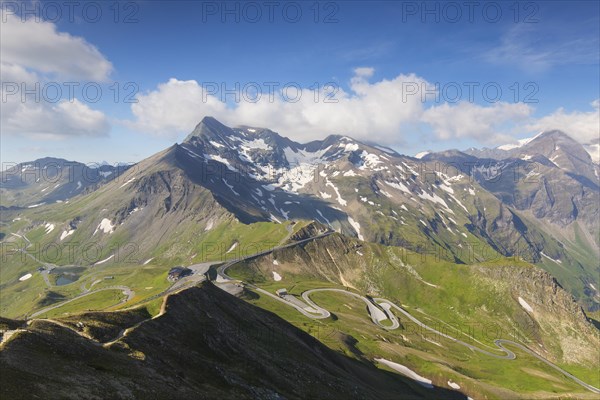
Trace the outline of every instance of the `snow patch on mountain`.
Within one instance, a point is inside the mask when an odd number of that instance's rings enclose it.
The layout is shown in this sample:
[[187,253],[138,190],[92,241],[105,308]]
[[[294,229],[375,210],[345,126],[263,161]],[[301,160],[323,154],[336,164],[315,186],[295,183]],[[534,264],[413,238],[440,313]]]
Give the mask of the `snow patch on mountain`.
[[550,161],[559,168],[561,168],[561,167],[556,160],[559,156],[560,155],[555,155],[550,158]]
[[404,162],[401,162],[413,175],[418,176],[419,176],[419,173],[416,172],[413,167]]
[[385,181],[383,182],[389,186],[402,191],[409,194],[412,192],[401,182],[395,182]]
[[562,261],[558,259],[554,259],[547,255],[543,252],[540,252],[541,255],[546,258],[556,263],[561,264],[562,264]]
[[361,154],[362,165],[359,166],[359,169],[362,170],[370,169],[374,171],[379,171],[387,168],[385,167],[377,167],[378,165],[383,163],[378,155],[364,151]]
[[254,139],[249,141],[247,140],[241,140],[242,146],[250,149],[271,150],[272,150],[272,147],[265,142],[264,139],[260,138],[258,139]]
[[355,143],[340,143],[338,147],[343,148],[345,152],[350,152],[355,151],[359,149],[359,145]]
[[438,185],[441,189],[447,192],[447,193],[454,194],[454,190],[449,186],[446,186],[448,185],[442,183]]
[[227,251],[226,254],[231,252],[238,246],[238,242],[234,242],[231,246]]
[[95,265],[99,265],[104,263],[110,260],[114,257],[114,254],[105,259],[97,262],[93,264]]
[[600,162],[600,143],[596,143],[594,144],[584,145],[584,149],[588,152],[591,158],[594,163],[599,164]]
[[223,148],[226,147],[222,144],[218,142],[211,140],[208,142],[215,147],[218,148]]
[[319,150],[314,152],[304,151],[299,149],[297,152],[289,147],[285,147],[283,150],[285,156],[287,160],[290,165],[299,165],[304,164],[315,165],[321,163],[325,161],[323,157],[327,151],[332,147],[330,145],[324,149]]
[[467,208],[464,206],[462,202],[457,199],[454,195],[450,194],[448,195],[468,214],[469,213]]
[[119,188],[122,188],[132,182],[137,178],[135,177],[134,177],[130,179],[121,185]]
[[45,226],[45,234],[48,234],[54,230],[55,226],[54,224],[46,223]]
[[71,235],[75,232],[74,228],[73,230],[66,230],[62,232],[60,237],[60,241],[64,240],[65,238]]
[[97,227],[93,234],[94,236],[100,229],[103,233],[107,233],[110,234],[114,231],[114,227],[109,219],[105,218],[103,218],[99,225]]
[[222,179],[223,183],[237,196],[240,196],[240,194],[234,190],[234,187],[227,182],[223,177]]
[[353,219],[349,216],[348,217],[348,221],[354,229],[356,232],[359,240],[364,240],[364,238],[361,233],[360,228],[360,224]]
[[461,386],[456,383],[455,383],[450,380],[448,380],[447,384],[452,388],[457,390],[461,388]]
[[236,167],[232,166],[230,162],[225,158],[219,155],[205,154],[204,156],[206,160],[211,160],[219,162],[225,165],[230,170],[234,172],[238,172],[238,170]]
[[316,211],[323,220],[329,225],[331,225],[330,221],[325,217],[319,209],[316,209]]
[[459,182],[464,176],[461,174],[450,177],[448,177],[444,174],[440,174],[446,177],[445,182],[445,184],[449,185],[450,183],[455,182]]
[[416,382],[429,389],[433,389],[432,381],[424,377],[419,375],[407,367],[401,364],[396,363],[385,359],[380,358],[376,358],[375,361],[383,364],[405,376],[409,377],[411,379],[415,380]]
[[[253,163],[256,170],[260,175],[252,175],[254,179],[272,182],[267,190],[272,190],[278,188],[291,193],[297,193],[313,180],[314,172],[320,164],[325,163],[324,155],[332,146],[313,152],[298,149],[297,151],[287,146],[282,150],[289,166],[285,167],[274,168],[272,164],[262,165],[253,162],[250,152],[250,149],[273,150],[263,139],[257,139],[250,141],[243,141],[240,151],[240,156],[248,162]],[[320,176],[326,176],[325,171],[320,171]]]
[[444,200],[436,194],[434,193],[431,195],[424,191],[423,192],[423,193],[418,194],[418,197],[425,200],[442,205],[447,211],[453,214],[455,213],[452,211]]
[[317,164],[307,164],[303,163],[286,171],[279,170],[278,172],[279,178],[276,186],[277,186],[286,191],[296,193],[306,185],[313,180],[313,174]]
[[533,137],[529,138],[519,139],[516,143],[512,143],[506,144],[496,147],[498,149],[507,151],[522,147],[526,145],[544,133],[545,132],[541,132],[539,133]]
[[342,198],[337,187],[331,182],[327,179],[326,186],[329,186],[333,188],[335,192],[337,197],[336,199],[338,203],[342,206],[346,206],[347,205],[347,201]]
[[519,295],[518,300],[520,305],[527,311],[532,313],[533,312],[533,308],[521,297]]

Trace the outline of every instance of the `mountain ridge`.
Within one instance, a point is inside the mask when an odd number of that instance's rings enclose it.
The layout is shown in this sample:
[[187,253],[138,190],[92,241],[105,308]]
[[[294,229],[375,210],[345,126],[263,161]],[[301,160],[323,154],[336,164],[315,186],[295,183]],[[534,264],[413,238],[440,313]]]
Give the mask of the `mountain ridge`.
[[[89,194],[96,199],[83,211],[72,214],[69,220],[55,222],[61,226],[76,218],[83,220],[80,233],[95,232],[102,221],[131,238],[138,237],[137,230],[143,226],[149,234],[148,248],[155,246],[178,230],[177,223],[202,237],[218,221],[237,224],[272,223],[285,225],[298,220],[315,220],[341,233],[385,245],[404,247],[413,251],[434,253],[453,262],[468,263],[482,261],[492,256],[519,257],[547,268],[572,293],[590,307],[600,307],[598,293],[591,288],[600,286],[595,276],[599,270],[592,259],[600,253],[598,210],[594,205],[598,198],[599,186],[590,169],[576,168],[577,154],[583,154],[584,149],[569,150],[574,143],[561,132],[542,134],[532,142],[546,153],[504,159],[482,158],[453,150],[428,154],[419,160],[360,142],[346,136],[333,135],[323,140],[300,144],[267,129],[246,127],[230,128],[211,117],[205,117],[181,144],[176,144],[134,165],[113,181],[104,183]],[[78,204],[89,204],[84,195],[76,197]],[[558,167],[572,159],[569,170]],[[568,141],[556,144],[555,138]],[[50,224],[47,219],[36,224]],[[164,220],[162,226],[152,222]],[[66,210],[77,208],[61,205]]]
[[[165,303],[165,313],[140,325],[118,340],[104,345],[83,337],[57,323],[37,319],[24,332],[19,332],[2,345],[1,393],[12,398],[27,398],[49,392],[67,398],[86,397],[137,398],[144,397],[179,398],[190,396],[209,398],[233,397],[238,398],[337,398],[341,394],[347,398],[364,398],[376,395],[391,399],[400,392],[404,398],[426,398],[427,394],[410,380],[349,358],[330,349],[311,336],[289,324],[274,314],[251,305],[226,293],[209,283],[169,296]],[[464,395],[447,389],[435,388],[434,393],[441,398],[466,399]],[[119,320],[118,315],[107,313],[105,319]],[[26,394],[21,391],[25,385],[29,388]]]

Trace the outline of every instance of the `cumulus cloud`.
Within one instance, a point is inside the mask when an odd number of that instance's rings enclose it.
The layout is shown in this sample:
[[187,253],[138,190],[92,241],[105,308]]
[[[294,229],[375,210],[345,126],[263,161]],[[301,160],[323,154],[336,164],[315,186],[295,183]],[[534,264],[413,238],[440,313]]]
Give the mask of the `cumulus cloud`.
[[579,111],[567,112],[561,107],[552,113],[526,125],[525,128],[529,131],[541,131],[555,129],[561,130],[567,133],[576,140],[583,144],[596,143],[600,137],[600,99],[591,102],[592,110],[584,112]]
[[6,133],[16,133],[39,139],[61,139],[74,136],[86,136],[91,137],[108,135],[110,128],[107,118],[102,112],[92,109],[75,98],[72,102],[64,100],[52,105],[40,102],[12,102],[3,104],[3,111],[1,119],[2,130]]
[[322,86],[318,89],[296,88],[290,85],[286,91],[277,91],[274,96],[269,96],[268,88],[261,88],[261,97],[256,102],[240,96],[241,101],[230,106],[226,105],[218,94],[213,95],[195,81],[181,81],[173,78],[159,85],[156,90],[138,96],[138,103],[131,105],[135,119],[126,123],[141,131],[172,137],[191,131],[202,117],[210,115],[231,125],[243,124],[268,127],[294,139],[303,141],[321,138],[328,134],[336,133],[350,135],[358,139],[373,140],[382,143],[393,144],[401,141],[406,124],[417,123],[423,111],[423,105],[419,96],[404,96],[403,91],[407,84],[415,85],[428,84],[425,80],[415,75],[400,75],[393,79],[374,83],[368,82],[374,70],[370,68],[357,68],[347,91],[339,87]]
[[112,65],[100,52],[97,48],[80,37],[73,36],[67,33],[58,31],[54,23],[29,18],[24,21],[18,16],[0,12],[2,19],[0,34],[0,40],[2,44],[0,48],[0,57],[2,61],[2,68],[16,65],[46,74],[50,74],[62,78],[101,81],[107,81],[112,69]]
[[[57,139],[76,136],[106,136],[110,130],[108,119],[102,112],[92,109],[87,105],[75,99],[71,102],[64,100],[53,103],[47,102],[41,94],[37,100],[34,94],[27,95],[23,101],[20,91],[22,84],[29,89],[35,88],[35,84],[42,81],[38,74],[28,71],[19,65],[11,65],[8,69],[2,65],[2,85],[0,89],[0,96],[2,103],[2,111],[0,115],[0,124],[3,134],[10,135],[17,135],[39,139]],[[16,93],[11,92],[16,89]]]
[[137,130],[171,138],[175,138],[181,132],[190,132],[203,116],[211,115],[217,118],[225,118],[227,111],[227,106],[217,98],[208,94],[206,90],[194,80],[182,81],[172,78],[168,82],[159,84],[156,90],[137,96],[138,102],[132,104],[131,109],[136,121],[127,121],[126,125]]
[[456,138],[460,139],[467,138],[474,139],[487,144],[497,144],[512,138],[507,132],[507,126],[519,122],[525,121],[531,114],[533,110],[529,105],[521,103],[512,103],[498,102],[488,106],[482,106],[467,102],[461,102],[455,105],[443,104],[431,107],[424,112],[422,121],[430,125],[438,138],[444,140]]
[[[2,20],[0,34],[0,71],[2,110],[0,114],[0,123],[3,134],[54,140],[74,136],[106,136],[110,130],[108,119],[101,111],[94,110],[77,99],[50,101],[41,95],[42,89],[51,79],[60,78],[70,81],[84,80],[99,81],[106,81],[112,69],[111,63],[93,46],[81,38],[57,31],[55,24],[32,18],[22,21],[19,16],[10,15],[1,15]],[[22,89],[37,92],[37,99],[35,94],[21,95]]]
[[[141,132],[175,139],[182,134],[188,134],[204,116],[213,116],[229,126],[245,125],[267,127],[300,142],[323,138],[330,134],[343,134],[362,140],[393,146],[401,144],[418,132],[428,134],[439,140],[474,140],[487,146],[509,143],[528,133],[548,129],[562,129],[584,144],[598,135],[598,102],[594,103],[595,111],[566,113],[561,109],[550,115],[538,119],[534,118],[534,108],[527,104],[502,102],[480,105],[464,101],[456,103],[427,103],[423,89],[431,95],[434,85],[414,74],[401,74],[394,78],[372,82],[374,68],[363,67],[355,69],[347,90],[337,87],[334,91],[324,86],[317,90],[289,87],[287,98],[281,90],[271,97],[265,91],[257,101],[241,95],[236,102],[226,102],[222,93],[214,87],[204,87],[194,80],[182,81],[174,78],[158,85],[156,89],[138,96],[138,103],[131,105],[133,120],[125,121],[126,125]],[[234,96],[229,94],[226,100],[231,100]]]

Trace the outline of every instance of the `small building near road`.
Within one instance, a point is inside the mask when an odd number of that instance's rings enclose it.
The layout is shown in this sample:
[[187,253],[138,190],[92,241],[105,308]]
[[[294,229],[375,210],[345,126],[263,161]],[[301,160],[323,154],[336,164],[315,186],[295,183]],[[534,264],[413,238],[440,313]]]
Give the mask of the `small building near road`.
[[172,282],[174,282],[186,276],[188,276],[192,274],[192,270],[181,266],[177,266],[177,267],[172,268],[169,270],[167,279]]
[[276,294],[280,297],[284,297],[285,296],[288,294],[287,289],[284,288],[276,290]]

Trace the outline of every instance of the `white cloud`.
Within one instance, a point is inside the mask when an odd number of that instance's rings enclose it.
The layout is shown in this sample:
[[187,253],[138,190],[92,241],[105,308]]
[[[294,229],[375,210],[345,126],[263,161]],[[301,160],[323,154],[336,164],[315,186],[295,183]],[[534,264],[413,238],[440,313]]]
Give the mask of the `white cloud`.
[[[157,89],[138,97],[139,102],[132,105],[132,112],[136,119],[127,124],[141,131],[173,137],[180,133],[188,133],[205,115],[211,115],[229,125],[239,125],[243,124],[268,127],[296,140],[303,141],[321,138],[328,134],[344,134],[360,139],[377,141],[383,144],[399,143],[405,130],[405,124],[417,123],[424,108],[419,96],[407,96],[403,99],[404,84],[428,84],[425,80],[415,75],[400,75],[393,79],[371,83],[367,80],[373,73],[373,68],[358,68],[350,82],[350,92],[339,88],[334,94],[331,89],[322,87],[317,91],[305,88],[298,92],[293,87],[289,87],[287,100],[278,92],[274,98],[270,100],[267,88],[263,88],[262,97],[257,102],[243,101],[229,107],[216,96],[208,95],[196,81],[182,81],[172,78],[168,82],[159,84]],[[287,101],[298,98],[297,102]]]
[[354,72],[357,77],[362,77],[367,78],[371,77],[374,73],[374,68],[370,67],[358,67],[360,68],[355,68]]
[[533,122],[526,125],[525,129],[529,131],[536,132],[554,129],[562,130],[581,143],[585,144],[597,142],[600,137],[600,100],[597,99],[591,103],[592,110],[587,112],[575,111],[568,113],[562,108],[560,108],[548,115],[538,119]]
[[495,144],[503,141],[510,140],[511,136],[507,133],[507,125],[512,125],[517,122],[526,120],[531,114],[533,110],[530,106],[522,103],[513,103],[497,102],[488,107],[466,102],[461,102],[455,105],[443,104],[431,107],[424,112],[422,121],[431,125],[437,137],[444,140],[457,138],[458,139],[471,138],[487,144]]
[[107,136],[110,130],[110,126],[106,117],[102,112],[92,109],[76,99],[72,102],[64,100],[54,104],[50,104],[43,102],[28,102],[12,101],[3,104],[3,112],[0,120],[3,132],[7,134],[14,134],[41,139],[61,139],[76,136]]
[[9,14],[4,15],[0,10],[0,15],[2,19],[0,34],[0,54],[3,64],[17,65],[27,69],[70,79],[83,79],[97,81],[107,81],[113,65],[92,45],[82,38],[74,36],[64,32],[58,32],[55,24],[32,18],[22,21],[20,17]]
[[31,71],[26,70],[23,66],[2,61],[0,61],[0,81],[5,82],[23,83],[27,83],[31,87],[40,79],[36,73]]
[[194,80],[182,81],[172,78],[168,82],[159,84],[157,90],[137,96],[138,102],[132,104],[131,109],[136,121],[129,121],[125,124],[139,131],[168,137],[174,139],[178,133],[186,133],[191,132],[197,123],[205,116],[213,116],[219,119],[225,117],[227,113],[227,106],[215,97],[206,94],[203,88]]
[[[374,83],[368,82],[369,71],[359,70],[350,83],[350,91],[347,92],[340,88],[333,98],[325,101],[328,91],[322,88],[318,95],[318,101],[315,101],[315,92],[308,89],[303,89],[300,101],[293,103],[278,99],[271,105],[267,101],[255,103],[241,103],[231,116],[231,120],[251,125],[254,120],[260,125],[269,127],[289,135],[298,140],[309,140],[321,138],[328,134],[345,134],[360,139],[376,141],[383,144],[396,144],[402,141],[402,135],[406,134],[405,125],[417,122],[423,110],[423,105],[418,96],[408,96],[403,100],[403,88],[406,83],[426,83],[423,79],[413,75],[400,75],[391,80],[384,80]],[[337,102],[327,102],[333,100]]]
[[[78,136],[106,136],[110,130],[110,125],[106,116],[100,111],[95,110],[76,99],[72,101],[62,100],[49,102],[42,94],[44,85],[54,78],[63,78],[70,81],[81,79],[103,81],[107,79],[112,66],[96,48],[81,38],[57,31],[56,26],[49,22],[37,21],[33,18],[21,21],[20,17],[12,15],[0,15],[2,19],[0,34],[1,43],[0,52],[0,70],[2,111],[0,115],[0,124],[3,134],[54,140],[64,138]],[[21,93],[22,89],[37,92],[37,96],[30,93],[23,100]]]
[[[598,133],[598,102],[594,102],[597,112],[575,112],[567,114],[562,110],[538,119],[533,118],[534,108],[527,104],[499,102],[486,105],[480,105],[467,102],[434,104],[428,107],[421,93],[423,87],[433,87],[430,83],[414,74],[400,75],[393,79],[370,82],[374,68],[356,68],[347,92],[340,88],[331,99],[336,102],[324,102],[328,91],[322,87],[319,92],[302,88],[297,102],[286,101],[279,92],[272,100],[265,91],[258,102],[244,101],[243,95],[239,103],[227,104],[219,98],[219,94],[212,95],[194,80],[182,81],[172,78],[167,82],[159,84],[156,89],[138,97],[139,102],[130,106],[135,119],[124,123],[139,131],[175,139],[180,135],[189,133],[204,116],[212,116],[230,126],[245,125],[267,127],[300,142],[321,139],[330,134],[344,134],[360,140],[370,141],[395,147],[417,132],[421,134],[430,128],[432,136],[439,140],[474,140],[486,145],[495,145],[513,142],[517,136],[546,129],[561,129],[584,143]],[[409,84],[412,90],[417,86],[420,91],[404,96]],[[293,98],[297,91],[291,88],[288,95]]]

